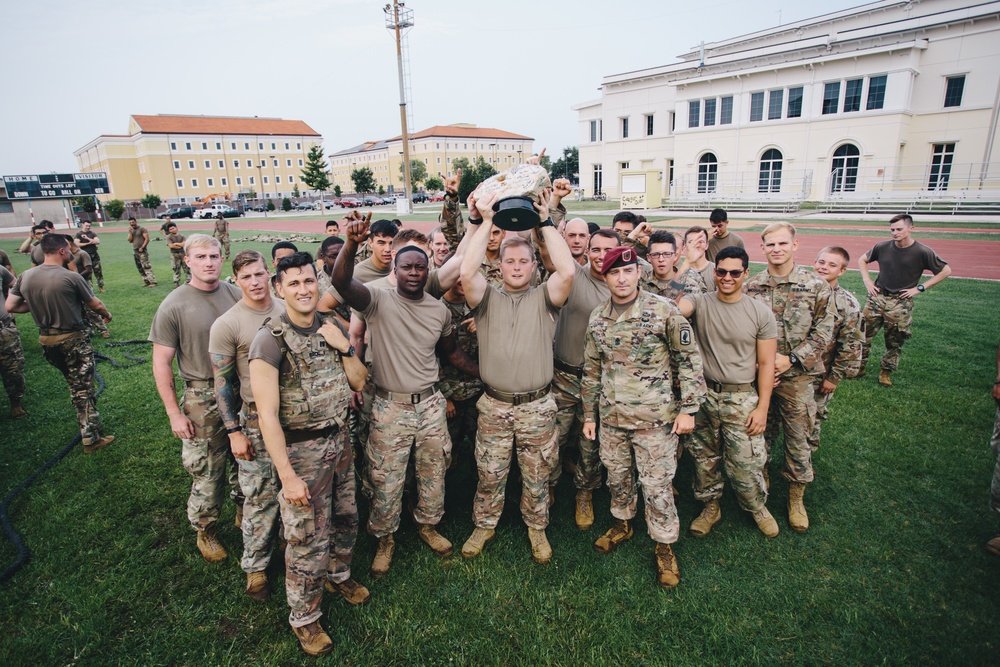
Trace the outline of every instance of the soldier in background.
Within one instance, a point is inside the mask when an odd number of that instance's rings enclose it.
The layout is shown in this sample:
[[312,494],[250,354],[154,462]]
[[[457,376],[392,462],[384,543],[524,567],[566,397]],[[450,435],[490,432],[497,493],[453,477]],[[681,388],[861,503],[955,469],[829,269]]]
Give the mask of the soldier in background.
[[710,223],[712,230],[706,253],[706,259],[710,262],[714,262],[717,255],[724,247],[736,247],[745,248],[745,243],[741,237],[728,231],[729,222],[727,213],[724,209],[716,208],[710,213]]
[[675,261],[678,254],[676,238],[670,231],[658,230],[649,235],[647,257],[650,267],[642,271],[641,288],[676,302],[681,295],[691,297],[705,293],[707,289],[701,274],[691,269],[687,269],[682,273],[678,273]]
[[429,233],[429,239],[433,255],[433,267],[440,269],[452,253],[452,251],[448,241],[441,229],[441,227],[437,227]]
[[230,256],[230,247],[229,224],[228,220],[220,211],[215,218],[212,236],[217,239],[224,250],[224,261],[228,261]]
[[44,263],[44,253],[41,247],[40,242],[43,237],[49,233],[51,233],[51,229],[44,224],[50,221],[43,221],[42,223],[32,226],[30,233],[33,241],[27,251],[30,257],[32,268],[39,266]]
[[[991,485],[990,498],[990,506],[995,512],[1000,513],[1000,346],[997,348],[997,376],[992,388],[991,394],[997,406],[997,411],[991,445],[992,452],[997,458]],[[987,542],[985,549],[994,555],[1000,556],[1000,534]]]
[[298,252],[296,245],[289,241],[279,241],[273,245],[271,249],[272,263],[272,273],[270,281],[270,287],[273,296],[277,297],[277,264],[283,258]]
[[7,296],[15,281],[15,275],[4,267],[0,265],[0,287],[3,297],[0,301],[0,373],[10,404],[10,417],[15,419],[27,415],[27,411],[23,408],[22,401],[25,390],[24,373],[25,359],[22,346],[13,316],[6,309],[2,302],[6,300]]
[[[458,369],[442,360],[441,369],[440,389],[446,400],[446,414],[449,433],[452,444],[452,452],[449,470],[457,468],[460,452],[465,452],[464,444],[467,435],[473,438],[477,427],[478,415],[476,404],[483,391],[481,378],[471,377]],[[441,301],[448,309],[451,315],[451,322],[456,332],[458,346],[473,360],[479,360],[479,349],[472,312],[467,303],[461,278],[441,296]]]
[[706,254],[708,246],[708,232],[704,227],[692,226],[684,232],[683,262],[678,268],[678,273],[683,275],[686,270],[696,271],[700,276],[705,287],[705,291],[710,291],[715,287],[714,264],[706,258]]
[[13,267],[7,252],[1,249],[0,250],[0,267],[3,267],[15,277],[16,277],[16,272]]
[[132,244],[135,264],[137,269],[144,280],[144,287],[157,287],[157,281],[152,269],[149,258],[147,248],[150,240],[148,232],[145,227],[139,226],[135,218],[131,217],[128,220],[129,225],[128,242]]
[[184,248],[185,236],[179,234],[177,224],[167,221],[165,238],[167,246],[170,251],[174,288],[179,287],[182,281],[182,272],[185,279],[184,282],[190,281],[190,271],[184,260]]
[[100,239],[96,233],[92,231],[92,224],[88,221],[82,223],[81,228],[75,235],[77,245],[90,255],[91,262],[93,269],[93,275],[97,280],[98,288],[101,293],[105,292],[102,264],[98,249],[100,243]]
[[[71,268],[81,275],[91,285],[93,272],[94,272],[90,254],[79,248],[71,239],[71,244],[72,260],[67,268]],[[110,338],[110,333],[107,326],[100,315],[89,307],[85,307],[85,315],[90,327],[90,334],[98,333],[105,339]]]
[[832,290],[830,306],[835,318],[832,344],[824,351],[823,360],[825,375],[815,377],[814,394],[816,405],[815,427],[809,437],[810,448],[814,451],[819,448],[821,423],[826,419],[830,402],[838,385],[842,380],[856,377],[860,371],[864,337],[860,306],[856,296],[838,284],[839,278],[846,272],[850,259],[848,251],[842,247],[828,246],[821,250],[814,265],[814,271],[829,284]]

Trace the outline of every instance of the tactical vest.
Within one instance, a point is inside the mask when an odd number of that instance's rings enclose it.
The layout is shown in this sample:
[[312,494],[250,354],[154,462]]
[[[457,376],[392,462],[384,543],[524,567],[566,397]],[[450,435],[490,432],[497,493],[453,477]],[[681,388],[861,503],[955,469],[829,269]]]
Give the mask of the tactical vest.
[[[350,387],[339,354],[330,347],[318,331],[309,335],[299,333],[288,321],[283,314],[276,323],[264,322],[270,332],[276,338],[284,359],[279,369],[279,419],[283,428],[291,430],[319,429],[335,425],[344,426],[350,399]],[[317,312],[321,324],[331,317]]]

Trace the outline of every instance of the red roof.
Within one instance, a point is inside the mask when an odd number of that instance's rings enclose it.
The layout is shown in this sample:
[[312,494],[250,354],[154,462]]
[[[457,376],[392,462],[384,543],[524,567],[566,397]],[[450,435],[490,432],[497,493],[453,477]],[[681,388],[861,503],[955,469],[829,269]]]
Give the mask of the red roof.
[[[493,128],[464,127],[448,125],[444,126],[438,125],[426,129],[419,132],[410,134],[410,141],[432,137],[448,137],[484,139],[501,139],[533,141],[533,138]],[[387,141],[401,140],[401,135],[397,135]]]
[[268,118],[162,115],[133,115],[132,117],[144,133],[210,134],[215,135],[225,134],[240,135],[284,135],[321,136],[303,121]]

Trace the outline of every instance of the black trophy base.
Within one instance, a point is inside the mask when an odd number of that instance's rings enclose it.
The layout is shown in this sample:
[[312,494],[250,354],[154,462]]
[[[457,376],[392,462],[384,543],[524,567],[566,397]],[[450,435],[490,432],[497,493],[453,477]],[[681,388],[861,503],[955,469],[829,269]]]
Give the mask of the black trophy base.
[[533,206],[533,202],[530,198],[519,196],[499,200],[494,206],[495,213],[493,221],[494,225],[508,231],[523,231],[530,230],[537,226],[540,221],[540,216]]

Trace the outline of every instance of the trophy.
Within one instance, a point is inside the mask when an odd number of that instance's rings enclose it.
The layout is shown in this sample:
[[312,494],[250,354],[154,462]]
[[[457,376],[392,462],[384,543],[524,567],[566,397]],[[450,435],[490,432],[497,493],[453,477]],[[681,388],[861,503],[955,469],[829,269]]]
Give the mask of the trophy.
[[545,169],[538,165],[522,164],[495,175],[482,182],[473,193],[476,200],[480,200],[489,193],[497,193],[498,200],[494,207],[495,214],[493,222],[496,226],[508,231],[523,231],[533,229],[540,221],[538,213],[532,205],[538,201],[539,194],[546,188],[552,187],[549,175]]

